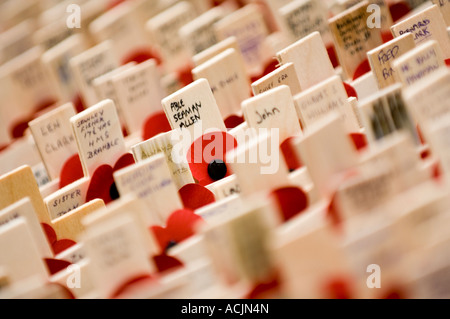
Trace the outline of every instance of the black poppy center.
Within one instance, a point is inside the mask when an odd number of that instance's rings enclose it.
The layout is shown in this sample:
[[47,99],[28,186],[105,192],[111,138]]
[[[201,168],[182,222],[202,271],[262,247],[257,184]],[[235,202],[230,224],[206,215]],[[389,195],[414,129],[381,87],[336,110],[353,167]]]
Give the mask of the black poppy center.
[[175,246],[176,244],[177,246],[177,242],[173,240],[170,240],[167,245],[165,249],[166,251]]
[[227,167],[223,160],[218,159],[214,160],[208,164],[208,175],[214,180],[219,180],[226,176],[227,171]]
[[114,200],[118,199],[120,197],[115,181],[111,186],[109,192],[111,199]]

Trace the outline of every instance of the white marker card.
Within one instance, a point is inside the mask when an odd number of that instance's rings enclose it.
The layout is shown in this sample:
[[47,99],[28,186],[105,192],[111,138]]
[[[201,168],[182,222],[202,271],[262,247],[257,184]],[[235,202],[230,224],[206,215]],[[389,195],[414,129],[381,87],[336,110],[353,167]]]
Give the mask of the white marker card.
[[100,165],[107,164],[113,167],[118,159],[126,152],[122,130],[115,106],[112,100],[105,100],[87,109],[71,118],[71,122],[75,137],[77,141],[80,158],[85,176],[91,176]]
[[281,51],[292,43],[289,40],[281,31],[275,31],[266,37],[266,41],[268,49],[269,50],[274,53],[272,54],[272,59],[275,59],[275,53]]
[[89,24],[89,31],[99,44],[102,41],[110,40],[113,42],[114,50],[122,64],[131,57],[135,50],[149,49],[150,45],[150,42],[144,28],[140,24],[138,19],[137,6],[136,2],[125,2],[118,5],[105,12]]
[[194,139],[201,136],[193,136],[195,132],[194,128],[201,125],[201,130],[200,134],[202,134],[208,129],[216,129],[222,131],[226,131],[225,125],[223,121],[218,107],[209,83],[207,79],[199,79],[167,97],[162,100],[163,107],[172,129],[188,130],[191,135]]
[[0,120],[0,148],[6,147],[6,146],[10,144],[12,140],[12,136],[10,136],[10,133],[8,127],[8,119],[1,117]]
[[166,93],[166,95],[169,95],[176,92],[184,87],[184,85],[180,80],[176,72],[172,72],[163,76],[161,80],[161,83]]
[[193,61],[195,65],[195,66],[199,66],[220,53],[230,48],[232,48],[236,50],[236,52],[241,52],[238,45],[237,38],[233,36],[231,36],[206,49],[199,53],[193,56]]
[[37,108],[41,108],[50,102],[57,103],[61,97],[56,84],[50,77],[48,72],[41,60],[41,56],[44,50],[40,47],[34,47],[29,50],[0,66],[0,78],[6,79],[7,83],[2,83],[2,100],[0,103],[2,109],[2,116],[10,120],[20,118],[35,112]]
[[351,97],[347,99],[347,100],[351,106],[354,114],[355,116],[360,129],[360,131],[364,129],[363,120],[362,122],[361,116],[358,105],[358,99],[355,97]]
[[80,90],[86,107],[89,107],[97,102],[97,98],[95,90],[91,82],[96,78],[104,74],[113,70],[119,66],[119,62],[114,53],[112,41],[105,41],[95,46],[72,58],[69,63],[75,79],[76,83]]
[[131,149],[136,162],[140,162],[154,156],[159,153],[164,153],[171,172],[172,179],[178,189],[189,183],[195,183],[186,158],[184,157],[179,157],[176,151],[174,151],[174,144],[171,138],[172,136],[172,132],[166,132],[158,135],[152,138],[135,145]]
[[[81,14],[81,26],[87,27],[91,24],[90,23],[110,9],[111,9],[110,4],[107,0],[101,0],[97,1],[85,1],[80,4],[80,11],[84,14]],[[87,39],[90,47],[95,46],[97,42],[93,35],[89,32],[83,32]],[[67,7],[66,5],[63,9],[65,11]],[[88,28],[82,30],[88,31]]]
[[44,25],[37,30],[33,32],[33,42],[37,45],[41,45],[45,49],[49,49],[56,45],[70,36],[75,32],[73,28],[68,28],[66,20],[64,17],[59,17],[61,18],[56,19],[49,24]]
[[[0,293],[1,295],[1,291],[8,287],[10,284],[7,272],[6,271],[6,267],[2,266],[1,268],[0,266]],[[4,299],[3,297],[2,299]]]
[[374,171],[382,171],[389,170],[391,182],[394,188],[402,191],[420,183],[429,177],[424,175],[421,170],[423,166],[416,146],[410,136],[407,132],[398,132],[387,137],[378,143],[372,145],[368,152],[364,152],[360,158],[360,171],[369,175]]
[[349,83],[356,91],[358,98],[359,102],[369,97],[379,91],[377,80],[373,72],[371,71],[361,76],[357,79],[353,81],[349,82]]
[[248,123],[249,128],[254,128],[259,135],[260,128],[269,129],[278,129],[279,141],[281,143],[291,136],[297,136],[302,134],[297,114],[289,86],[283,85],[246,100],[242,102],[242,108],[246,122]]
[[301,120],[303,129],[307,129],[311,125],[331,112],[337,112],[340,114],[345,127],[348,132],[355,132],[359,131],[359,124],[351,106],[348,101],[348,97],[342,81],[340,77],[336,75],[294,96],[294,100],[298,116]]
[[416,129],[411,116],[405,105],[404,101],[401,94],[402,85],[399,82],[386,88],[359,103],[359,107],[361,118],[364,124],[366,137],[367,137],[369,144],[397,131],[404,130],[408,131],[416,142],[418,143],[418,138]]
[[192,56],[193,56],[209,48],[217,43],[217,38],[214,31],[213,25],[225,16],[226,12],[224,8],[218,7],[214,7],[213,9],[209,10],[195,19],[181,27],[179,31],[180,36],[185,42],[186,47],[188,48]]
[[0,177],[0,192],[3,196],[0,196],[0,209],[2,209],[13,204],[23,198],[29,197],[37,216],[38,216],[39,222],[50,224],[50,217],[42,200],[36,180],[30,167],[28,166],[22,166]]
[[85,177],[78,180],[60,189],[46,197],[44,199],[45,204],[52,220],[62,216],[71,211],[85,204],[87,191],[89,185],[90,179]]
[[73,264],[81,263],[85,261],[86,261],[86,252],[83,243],[78,243],[66,249],[55,256],[55,259],[65,260]]
[[309,226],[293,238],[286,239],[284,234],[280,234],[275,238],[272,250],[277,265],[279,265],[280,275],[282,279],[286,284],[285,289],[286,297],[299,299],[308,298],[320,299],[321,298],[330,298],[325,289],[328,281],[330,283],[336,279],[336,274],[340,278],[352,278],[352,271],[346,257],[345,252],[341,247],[339,238],[331,227],[322,224],[312,227],[304,223],[297,226]]
[[244,206],[242,200],[239,196],[235,195],[233,196],[229,196],[218,201],[200,208],[195,211],[196,214],[200,216],[208,223],[216,223],[216,222],[237,214],[242,211]]
[[294,65],[300,86],[304,90],[315,85],[328,78],[335,75],[335,72],[320,34],[319,32],[313,32],[313,33],[294,43],[276,54],[277,58],[282,65],[291,61]]
[[434,5],[392,26],[391,30],[394,36],[397,37],[405,33],[413,33],[415,44],[418,45],[429,40],[436,40],[439,44],[446,60],[450,58],[450,39],[447,33],[445,21],[437,5]]
[[207,188],[214,193],[216,201],[218,201],[222,199],[227,198],[233,195],[239,195],[241,192],[241,190],[236,177],[235,175],[231,175],[208,185],[205,187]]
[[270,52],[266,51],[264,42],[266,37],[269,33],[262,13],[258,5],[253,4],[249,4],[244,7],[230,14],[215,24],[215,31],[218,39],[223,40],[232,36],[236,37],[240,51],[242,54],[247,70],[250,75],[259,74],[263,71],[264,64],[270,57]]
[[393,67],[395,71],[395,78],[406,86],[409,86],[441,68],[446,66],[439,44],[434,39],[420,45],[406,53],[393,62]]
[[438,120],[443,116],[450,113],[450,90],[448,89],[450,86],[450,70],[443,68],[403,90],[403,96],[408,108],[417,122],[419,123],[424,134],[427,134],[426,130],[428,125],[432,126],[434,122]]
[[31,135],[29,136],[18,139],[7,148],[0,153],[0,174],[6,174],[20,166],[27,165],[33,168],[42,165],[42,160],[38,150],[35,145],[33,137]]
[[231,115],[240,113],[241,107],[241,102],[250,97],[250,82],[245,70],[245,67],[239,54],[235,49],[228,49],[192,70],[193,77],[197,80],[203,78],[207,79],[209,83],[224,120]]
[[313,187],[313,183],[309,174],[308,170],[306,166],[304,166],[294,171],[289,173],[289,177],[290,181],[296,185],[304,190],[310,189],[312,185]]
[[94,199],[71,211],[53,220],[51,225],[53,228],[59,240],[63,239],[67,239],[72,240],[76,242],[80,240],[80,236],[84,233],[85,227],[82,221],[87,215],[93,214],[97,211],[105,207],[105,203],[100,199]]
[[152,157],[128,167],[122,169],[114,173],[114,178],[120,195],[134,194],[140,199],[145,202],[154,215],[154,224],[163,224],[174,210],[182,209],[183,205],[176,186],[172,180],[172,175],[168,165],[164,154],[157,154]]
[[366,53],[373,73],[377,79],[378,87],[382,89],[396,82],[395,71],[392,67],[393,61],[405,53],[415,48],[415,42],[412,34],[407,33],[384,44]]
[[321,195],[326,196],[331,195],[334,185],[333,177],[338,174],[354,167],[358,160],[358,155],[344,126],[337,113],[331,113],[326,116],[312,125],[309,129],[305,131],[305,135],[296,139],[294,144],[299,155],[303,163],[307,166],[309,175],[315,186]]
[[26,20],[10,28],[3,31],[0,35],[0,63],[4,63],[9,60],[17,56],[30,49],[33,45],[32,37],[34,26],[32,20]]
[[282,85],[287,85],[290,89],[293,96],[301,92],[301,87],[296,73],[295,68],[293,63],[285,63],[273,71],[261,78],[251,84],[252,90],[255,96],[257,95],[279,86]]
[[220,276],[229,284],[233,284],[240,280],[249,283],[258,282],[268,276],[273,269],[272,259],[269,256],[269,245],[271,238],[271,229],[274,225],[269,216],[274,213],[271,206],[267,202],[263,201],[256,206],[247,208],[243,213],[229,215],[223,218],[220,222],[208,224],[202,231],[204,235],[204,241],[207,252]]
[[196,10],[197,15],[200,15],[206,12],[211,9],[212,5],[210,1],[208,0],[186,0],[193,5],[195,12]]
[[371,21],[370,14],[370,10],[367,10],[370,2],[364,1],[335,16],[329,20],[329,23],[334,40],[336,50],[340,63],[343,68],[344,74],[347,78],[353,79],[358,66],[367,59],[366,52],[383,44],[380,28],[370,28],[367,21]]
[[[445,228],[448,224],[448,208],[450,198],[447,191],[437,185],[432,181],[427,181],[402,193],[394,198],[390,203],[393,207],[394,216],[397,221],[396,225],[399,229],[397,231],[402,234],[410,249],[421,249],[431,243],[438,243],[442,239],[440,230]],[[436,224],[440,222],[445,222],[439,226]],[[444,236],[448,238],[446,232]]]
[[167,250],[167,255],[174,257],[183,262],[183,264],[190,264],[195,262],[200,259],[204,258],[206,254],[204,244],[204,240],[202,235],[195,235],[184,240],[176,245],[172,247]]
[[288,177],[288,170],[286,165],[279,150],[280,141],[279,143],[277,132],[269,134],[259,134],[259,136],[243,143],[238,143],[238,147],[231,151],[227,152],[226,157],[226,163],[230,165],[233,173],[235,174],[243,196],[247,196],[256,193],[261,192],[270,193],[271,191],[289,184]]
[[58,178],[51,181],[50,180],[45,184],[44,185],[39,187],[40,193],[42,198],[44,198],[50,195],[58,190],[59,188],[60,179]]
[[195,18],[195,12],[193,7],[189,2],[183,1],[178,3],[149,20],[146,25],[146,28],[154,42],[157,46],[161,57],[162,57],[165,69],[169,72],[174,72],[185,67],[190,64],[190,53],[186,48],[183,40],[179,34],[179,29],[186,24]]
[[161,101],[166,95],[166,91],[162,86],[160,71],[159,71],[155,60],[151,59],[118,74],[111,79],[115,90],[120,111],[130,132],[140,132],[143,128],[145,122],[149,116],[157,112],[162,112]]
[[[64,269],[51,276],[50,282],[54,283],[58,283],[59,285],[68,289],[76,299],[97,299],[98,297],[95,292],[95,288],[91,279],[89,275],[89,269],[90,263],[88,259],[78,262],[75,266],[71,265]],[[68,250],[75,246],[73,246],[66,250]],[[77,276],[79,278],[73,278]]]
[[113,101],[116,107],[116,110],[122,127],[125,127],[122,111],[122,107],[119,105],[118,100],[117,94],[114,86],[112,80],[113,76],[119,75],[135,66],[137,62],[130,62],[100,76],[96,78],[92,81],[92,87],[93,87],[97,97],[97,103],[98,103],[106,99],[109,99]]
[[32,1],[19,2],[13,3],[7,1],[1,3],[0,12],[0,21],[2,21],[2,28],[9,28],[25,20],[29,20],[33,19],[38,16],[41,10],[41,3]]
[[112,82],[113,77],[119,75],[123,72],[130,69],[137,64],[135,62],[131,62],[124,65],[118,67],[111,71],[99,76],[92,81],[92,85],[96,93],[97,99],[96,103],[106,99],[112,99],[116,106],[119,111],[121,109],[118,104],[118,101],[115,89]]
[[[190,261],[186,261],[181,258],[179,260],[183,260],[184,267],[180,267],[172,272],[162,275],[158,285],[153,285],[150,287],[144,287],[145,283],[140,287],[136,287],[135,291],[126,292],[123,296],[124,299],[203,299],[203,298],[214,299],[220,298],[222,294],[226,291],[222,283],[219,282],[217,274],[210,261],[205,259]],[[183,313],[188,308],[181,308]],[[196,311],[191,308],[191,311],[196,312]]]
[[52,180],[58,178],[65,161],[73,155],[77,153],[77,145],[70,124],[70,118],[76,114],[75,108],[72,103],[67,103],[49,112],[42,115],[29,123],[29,126],[37,147],[40,153],[48,173]]
[[323,41],[326,45],[332,44],[332,37],[328,23],[329,14],[325,2],[322,0],[294,0],[279,9],[279,13],[283,20],[286,33],[292,40],[292,42],[298,41],[313,32],[317,31],[321,34]]
[[130,216],[125,215],[106,220],[102,223],[88,227],[83,237],[87,254],[90,261],[89,272],[97,292],[101,298],[110,298],[121,285],[137,276],[150,275],[154,269],[147,254],[145,247],[144,240],[134,221]]
[[379,166],[377,171],[373,171],[367,174],[357,176],[348,181],[344,181],[339,187],[335,196],[335,204],[338,210],[341,214],[341,218],[345,220],[349,219],[356,215],[365,213],[386,202],[398,194],[398,190],[395,186],[395,179],[388,168],[381,169]]
[[63,98],[65,100],[73,100],[78,93],[79,88],[77,86],[69,63],[70,59],[82,53],[86,48],[85,38],[80,34],[74,34],[45,52],[42,56],[42,61],[49,71],[49,75],[52,77],[54,82],[58,84]]
[[[382,286],[375,291],[366,285],[367,275],[367,267],[371,264],[376,264],[383,270],[379,277],[382,282],[388,282],[396,285],[403,286],[405,271],[410,263],[407,263],[407,245],[402,241],[402,237],[398,230],[398,223],[395,219],[390,217],[396,212],[389,209],[384,205],[376,208],[372,211],[356,216],[350,219],[346,222],[347,229],[343,230],[348,234],[343,246],[348,261],[352,266],[353,274],[360,286],[359,291],[361,298],[379,298],[380,294],[384,295],[392,290]],[[403,203],[408,203],[407,197]]]
[[270,16],[271,14],[275,20],[276,27],[281,30],[284,26],[284,22],[283,19],[280,14],[280,9],[291,2],[291,0],[263,0],[263,2],[268,8],[270,12]]
[[25,219],[33,239],[34,244],[35,243],[41,258],[53,258],[53,253],[48,243],[47,238],[39,221],[29,198],[26,197],[5,208],[0,211],[0,225],[4,225],[8,223],[21,217]]
[[2,258],[1,260],[2,266],[6,267],[6,271],[8,275],[8,279],[10,284],[36,276],[45,281],[48,277],[48,271],[41,256],[30,229],[30,227],[25,217],[18,217],[17,219],[13,220],[6,224],[0,226],[0,250],[2,253]]
[[138,228],[138,230],[141,234],[140,236],[144,238],[144,242],[148,256],[152,256],[157,253],[158,249],[156,240],[149,231],[149,227],[154,225],[153,223],[152,216],[149,212],[148,207],[134,195],[130,195],[122,196],[118,199],[110,203],[104,208],[97,211],[93,214],[87,216],[81,221],[86,228],[97,225],[100,227],[103,223],[121,216],[129,216],[135,223]]
[[447,185],[450,178],[450,155],[450,148],[448,140],[450,133],[450,124],[449,115],[447,114],[439,119],[433,122],[433,125],[428,128],[427,135],[429,142],[431,150],[436,156],[438,158],[440,166],[444,173],[445,179]]
[[442,0],[431,0],[433,4],[437,5],[438,6],[445,21],[448,28],[450,25],[450,2],[447,0],[448,1]]
[[[388,5],[391,5],[393,2],[389,0],[369,0],[369,5],[372,5],[369,10],[369,13],[373,14],[375,11],[373,10],[380,10],[378,11],[380,14],[381,31],[390,33],[390,29],[393,24],[393,20],[391,14],[390,9]],[[360,0],[338,0],[337,3],[341,5],[343,11],[352,7],[360,2]],[[373,15],[370,21],[374,21]],[[379,6],[375,9],[373,5]]]
[[37,183],[39,188],[40,188],[46,185],[50,182],[50,179],[47,173],[47,171],[44,164],[43,163],[39,163],[39,164],[32,166],[32,170]]
[[174,4],[179,0],[144,0],[142,1],[137,1],[136,7],[137,6],[136,10],[139,16],[138,17],[142,26],[145,26],[145,23],[151,18],[160,13]]

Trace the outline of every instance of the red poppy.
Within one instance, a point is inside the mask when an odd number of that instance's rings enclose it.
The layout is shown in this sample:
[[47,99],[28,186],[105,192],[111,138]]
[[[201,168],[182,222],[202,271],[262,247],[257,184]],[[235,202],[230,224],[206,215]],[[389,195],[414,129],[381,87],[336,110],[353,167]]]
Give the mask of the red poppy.
[[157,63],[157,65],[161,65],[161,59],[156,51],[152,48],[146,48],[142,47],[144,48],[136,48],[125,57],[122,62],[123,65],[127,64],[131,62],[141,63],[146,61],[150,59],[154,59]]
[[48,241],[51,247],[54,254],[56,255],[76,244],[77,243],[72,240],[68,239],[62,239],[58,240],[56,233],[53,228],[49,225],[45,223],[41,223],[41,227],[42,226],[45,233]]
[[349,97],[354,97],[358,99],[358,96],[356,91],[353,86],[352,86],[349,84],[345,82],[343,82],[344,86],[345,89],[348,97],[351,98]]
[[169,270],[172,270],[183,266],[182,262],[176,258],[168,255],[164,253],[161,253],[163,254],[153,256],[152,258],[159,273],[163,273]]
[[351,133],[349,135],[357,151],[364,149],[368,145],[366,136],[362,133]]
[[275,70],[277,69],[277,67],[279,64],[278,60],[274,59],[269,59],[271,60],[267,61],[261,74],[256,75],[251,77],[251,79],[250,79],[252,83],[269,74]]
[[382,35],[381,33],[383,43],[386,43],[394,39],[393,35],[392,34],[390,31],[384,31],[386,32],[382,32]]
[[55,104],[57,101],[51,98],[46,98],[38,103],[33,109],[32,112],[19,119],[11,125],[10,130],[11,136],[14,138],[19,138],[24,136],[25,132],[28,127],[28,123],[40,115],[38,114]]
[[400,2],[395,1],[397,2],[392,2],[389,6],[389,10],[393,19],[394,23],[400,20],[412,10],[406,1],[398,1]]
[[191,172],[200,185],[205,186],[232,174],[231,173],[225,162],[225,153],[237,147],[237,142],[233,136],[225,132],[219,131],[214,132],[206,133],[196,140],[194,142],[188,150],[187,158]]
[[333,68],[337,68],[340,65],[337,56],[334,44],[331,44],[326,47],[328,55],[333,66]]
[[236,127],[241,124],[245,121],[243,117],[244,116],[240,116],[233,114],[229,116],[224,120],[225,127],[228,129],[231,129]]
[[203,186],[194,183],[190,183],[185,185],[178,191],[183,203],[184,208],[194,211],[202,207],[215,202],[215,196],[210,190]]
[[81,162],[78,154],[75,154],[68,159],[67,159],[63,166],[61,170],[60,175],[59,187],[60,189],[84,177],[84,174]]
[[301,161],[297,153],[293,144],[293,140],[295,139],[295,136],[291,136],[282,142],[280,146],[280,150],[281,150],[285,161],[289,171],[293,171],[301,167],[302,166]]
[[271,192],[272,197],[273,196],[284,221],[287,221],[299,214],[303,211],[308,207],[308,198],[305,192],[301,189],[297,187],[285,187],[279,188]]
[[48,270],[51,275],[53,275],[65,269],[72,264],[68,261],[51,258],[45,258],[44,260],[46,264]]
[[161,133],[167,132],[171,130],[171,127],[166,115],[163,111],[161,111],[153,114],[147,118],[144,124],[142,131],[142,137],[144,141],[149,139]]
[[337,277],[329,279],[326,284],[324,288],[325,294],[325,298],[332,299],[351,299],[352,297],[351,284],[349,279],[345,277],[341,276],[343,277]]
[[135,163],[134,159],[131,153],[126,153],[120,157],[113,167],[109,165],[105,164],[97,168],[91,178],[87,192],[86,199],[86,203],[94,199],[101,199],[107,204],[113,200],[118,198],[117,190],[115,186],[113,175],[114,172],[131,165]]
[[361,62],[355,71],[355,72],[353,76],[353,80],[355,80],[362,76],[371,71],[370,63],[369,63],[368,59],[365,59],[362,63]]
[[278,275],[276,274],[269,279],[265,281],[254,284],[251,290],[244,298],[247,299],[272,299],[274,295],[276,296],[280,294],[281,282]]
[[161,253],[163,253],[168,249],[195,234],[195,229],[199,223],[203,222],[203,219],[192,211],[187,209],[180,209],[182,210],[177,210],[171,214],[167,220],[166,227],[156,226],[152,226],[150,228],[154,235],[160,247]]

